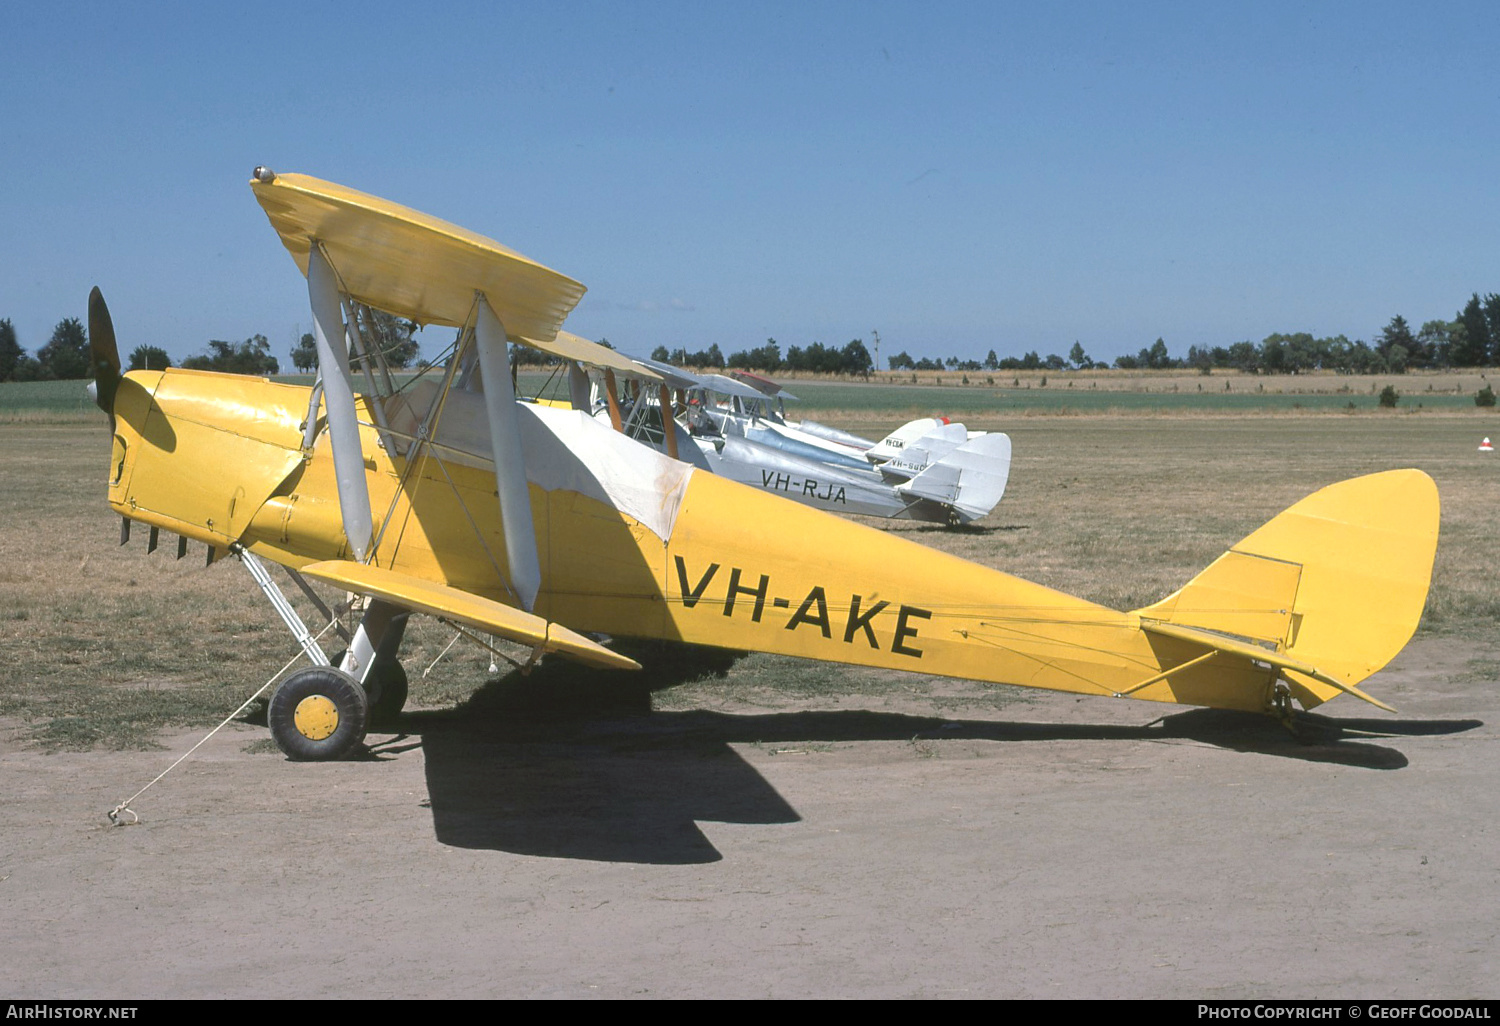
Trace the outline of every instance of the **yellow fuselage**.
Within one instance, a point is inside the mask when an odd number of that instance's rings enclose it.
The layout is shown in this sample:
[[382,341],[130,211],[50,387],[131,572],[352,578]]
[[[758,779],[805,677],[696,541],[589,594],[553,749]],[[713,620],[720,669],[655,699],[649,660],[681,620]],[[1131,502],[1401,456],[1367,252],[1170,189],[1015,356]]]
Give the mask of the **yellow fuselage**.
[[[584,490],[529,484],[543,581],[534,613],[578,631],[661,639],[1099,695],[1121,693],[1189,660],[1198,651],[1187,643],[1141,631],[1139,619],[711,475],[689,474],[667,536]],[[127,374],[118,392],[109,502],[120,514],[224,549],[233,544],[293,568],[348,556],[326,433],[303,449],[309,389],[239,376],[172,371]],[[492,469],[474,461],[387,453],[372,426],[361,428],[377,542],[371,564],[507,603],[505,549]],[[1246,660],[1212,660],[1135,691],[1131,697],[1261,711],[1276,673]]]

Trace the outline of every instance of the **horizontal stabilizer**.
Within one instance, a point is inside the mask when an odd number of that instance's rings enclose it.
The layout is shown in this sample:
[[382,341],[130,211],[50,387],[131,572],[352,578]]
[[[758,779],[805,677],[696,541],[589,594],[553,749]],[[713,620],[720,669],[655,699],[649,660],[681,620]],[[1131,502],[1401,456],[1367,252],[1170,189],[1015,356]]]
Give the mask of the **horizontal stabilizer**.
[[303,575],[416,611],[462,623],[547,653],[553,653],[586,665],[610,669],[641,669],[640,664],[558,624],[549,622],[542,617],[466,592],[379,567],[349,561],[335,560],[310,564],[300,569]]
[[1144,631],[1197,644],[1214,651],[1262,662],[1299,676],[1317,681],[1359,698],[1384,710],[1394,713],[1395,709],[1365,693],[1353,685],[1343,683],[1304,661],[1246,642],[1209,631],[1154,622],[1146,620],[1141,623]]

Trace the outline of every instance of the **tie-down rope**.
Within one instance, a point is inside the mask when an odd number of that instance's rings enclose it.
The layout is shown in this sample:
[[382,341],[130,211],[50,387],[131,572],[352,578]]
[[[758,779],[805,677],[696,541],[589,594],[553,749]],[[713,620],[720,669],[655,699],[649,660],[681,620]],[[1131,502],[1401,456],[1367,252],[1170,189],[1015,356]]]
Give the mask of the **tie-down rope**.
[[[252,704],[268,688],[289,669],[305,656],[300,650],[239,707],[156,777],[109,812],[108,817],[115,826],[132,825],[139,822],[140,818],[136,812],[129,807],[131,803],[162,779]],[[317,642],[338,621],[335,617],[313,638]],[[129,814],[132,818],[129,823],[121,823],[122,814]]]

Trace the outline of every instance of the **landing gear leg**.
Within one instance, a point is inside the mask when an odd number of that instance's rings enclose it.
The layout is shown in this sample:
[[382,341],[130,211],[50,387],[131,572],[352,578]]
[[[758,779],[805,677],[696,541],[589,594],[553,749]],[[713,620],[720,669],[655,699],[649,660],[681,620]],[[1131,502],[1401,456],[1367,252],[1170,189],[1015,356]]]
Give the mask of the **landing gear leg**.
[[338,662],[340,669],[359,680],[370,696],[370,724],[376,726],[388,723],[398,717],[408,697],[408,679],[397,657],[410,612],[398,606],[378,600],[371,600],[355,633],[348,650]]
[[1299,732],[1295,717],[1295,708],[1290,688],[1285,681],[1279,679],[1274,683],[1269,705],[1269,711],[1278,718],[1281,723],[1293,737],[1299,737]]

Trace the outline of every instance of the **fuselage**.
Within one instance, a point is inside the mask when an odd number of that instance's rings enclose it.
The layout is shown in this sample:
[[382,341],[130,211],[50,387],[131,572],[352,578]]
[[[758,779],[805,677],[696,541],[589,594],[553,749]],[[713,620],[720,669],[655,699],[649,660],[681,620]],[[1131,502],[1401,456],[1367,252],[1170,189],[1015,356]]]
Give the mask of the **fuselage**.
[[[1139,619],[692,468],[621,436],[582,413],[521,403],[518,410],[543,582],[533,612],[575,630],[685,642],[1100,695],[1125,691],[1190,658],[1190,645],[1142,632]],[[234,375],[169,371],[131,373],[119,386],[109,502],[124,516],[227,549],[231,544],[292,567],[348,556],[326,432],[304,431],[309,389]],[[389,423],[402,439],[387,452],[373,426],[369,399],[359,398],[362,444],[376,530],[371,564],[511,604],[503,537],[481,395],[450,392],[430,444],[413,441],[426,408],[416,392],[385,402]],[[1275,675],[1247,662],[1194,667],[1137,690],[1131,697],[1260,711]]]

